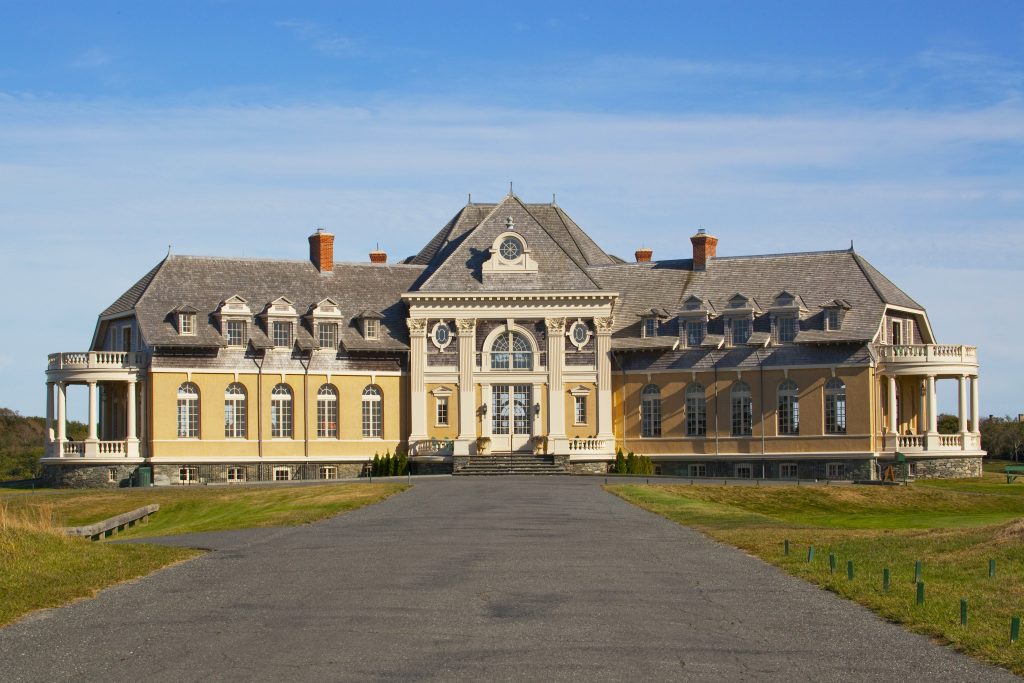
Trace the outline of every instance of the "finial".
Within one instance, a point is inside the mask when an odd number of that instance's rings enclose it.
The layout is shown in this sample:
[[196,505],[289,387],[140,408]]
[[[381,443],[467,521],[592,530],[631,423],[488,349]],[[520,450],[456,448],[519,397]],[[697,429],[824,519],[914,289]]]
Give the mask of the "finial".
[[508,195],[510,196],[514,196],[513,188],[513,184],[512,181],[509,181],[509,186]]
[[167,257],[170,257],[172,254],[172,244],[168,244],[167,255]]
[[854,243],[853,239],[851,239],[850,244],[850,251],[853,252],[854,250]]
[[552,201],[551,203],[553,206],[556,205],[556,194],[554,193],[552,193]]
[[467,205],[471,205],[472,204],[471,193],[467,193]]

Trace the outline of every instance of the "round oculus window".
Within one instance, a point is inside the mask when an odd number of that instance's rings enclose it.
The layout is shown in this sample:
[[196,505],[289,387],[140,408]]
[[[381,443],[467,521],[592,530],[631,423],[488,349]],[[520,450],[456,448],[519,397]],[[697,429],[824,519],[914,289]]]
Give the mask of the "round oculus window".
[[511,261],[515,260],[521,256],[523,252],[523,244],[516,237],[507,237],[501,241],[499,248],[499,254],[503,259]]
[[450,331],[446,323],[439,323],[434,330],[434,341],[439,346],[444,346],[448,341],[450,337]]
[[572,339],[576,344],[581,345],[585,343],[587,339],[588,333],[587,327],[584,323],[578,322],[573,325],[571,331]]

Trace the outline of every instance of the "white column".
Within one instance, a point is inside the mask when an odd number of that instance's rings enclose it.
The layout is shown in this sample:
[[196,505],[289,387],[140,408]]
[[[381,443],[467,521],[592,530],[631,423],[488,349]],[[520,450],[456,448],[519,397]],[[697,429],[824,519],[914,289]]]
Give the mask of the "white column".
[[137,436],[136,393],[137,387],[135,379],[127,382],[126,393],[126,456],[131,457],[138,457],[139,453],[139,440]]
[[562,454],[567,452],[568,447],[565,429],[564,388],[563,374],[565,337],[565,318],[547,318],[545,322],[547,333],[548,404],[548,442],[549,452],[553,454]]
[[54,384],[51,382],[46,382],[46,404],[45,435],[47,447],[54,442],[54,431],[53,427],[54,415]]
[[476,407],[474,383],[476,321],[472,319],[460,319],[456,321],[458,330],[459,372],[459,435],[456,441],[454,453],[458,455],[469,455],[471,451],[475,452],[476,428]]
[[979,397],[978,394],[978,375],[972,376],[971,387],[971,432],[977,435],[980,431]]
[[96,381],[88,381],[88,388],[89,401],[88,406],[88,432],[87,441],[98,441],[97,430],[98,408],[98,389]]
[[614,450],[614,444],[612,402],[612,385],[610,339],[613,319],[609,317],[601,317],[594,320],[597,331],[596,340],[597,388],[597,436],[609,445],[609,449]]
[[928,434],[937,434],[936,383],[936,379],[934,375],[928,375],[927,380],[927,400]]
[[423,319],[408,319],[407,324],[410,331],[410,371],[411,427],[409,439],[410,446],[427,439],[427,404],[425,382],[426,342],[426,333],[427,321]]
[[968,430],[967,413],[967,376],[963,375],[958,378],[958,405],[959,427],[959,432],[964,435]]
[[893,435],[898,434],[897,388],[897,381],[895,376],[887,377],[888,381],[888,434]]
[[[57,382],[57,439],[59,449],[66,438],[66,397],[67,385],[63,382]],[[62,451],[57,455],[63,455]]]

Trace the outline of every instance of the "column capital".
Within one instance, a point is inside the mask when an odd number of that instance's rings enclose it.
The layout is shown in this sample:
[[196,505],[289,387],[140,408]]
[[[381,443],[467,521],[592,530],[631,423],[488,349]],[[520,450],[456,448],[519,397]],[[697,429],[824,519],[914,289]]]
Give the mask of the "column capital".
[[459,333],[461,335],[474,333],[476,328],[476,319],[472,318],[460,318],[456,320],[456,326]]
[[545,318],[545,325],[550,336],[563,335],[565,331],[566,318],[562,317],[554,317],[550,318]]
[[422,337],[426,337],[427,320],[418,318],[408,318],[406,322],[411,336]]
[[603,316],[601,317],[595,317],[594,322],[598,335],[611,334],[614,318],[611,316]]

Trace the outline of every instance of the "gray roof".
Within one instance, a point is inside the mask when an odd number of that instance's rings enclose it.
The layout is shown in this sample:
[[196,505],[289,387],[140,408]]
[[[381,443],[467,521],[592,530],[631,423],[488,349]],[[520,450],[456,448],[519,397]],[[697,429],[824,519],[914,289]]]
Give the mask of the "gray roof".
[[623,368],[629,371],[688,370],[737,369],[754,369],[762,365],[767,368],[806,365],[868,365],[873,361],[869,348],[862,344],[839,344],[825,347],[805,347],[794,345],[763,348],[740,347],[720,350],[680,350],[658,354],[652,353],[635,353],[622,356],[620,361]]
[[[321,273],[308,261],[219,258],[174,255],[167,258],[155,270],[150,283],[134,307],[144,341],[151,346],[171,346],[216,347],[224,343],[214,315],[222,301],[234,295],[242,296],[254,314],[264,310],[269,302],[283,296],[293,302],[297,315],[301,316],[311,307],[328,296],[337,302],[342,315],[340,341],[345,350],[407,350],[406,307],[400,298],[422,271],[419,266],[336,263],[332,273]],[[186,302],[199,310],[195,336],[182,336],[177,333],[171,312]],[[367,308],[382,313],[380,340],[365,341],[354,319]],[[270,344],[260,326],[251,323],[249,331],[255,347]],[[316,345],[303,325],[297,325],[296,342],[305,349]]]

